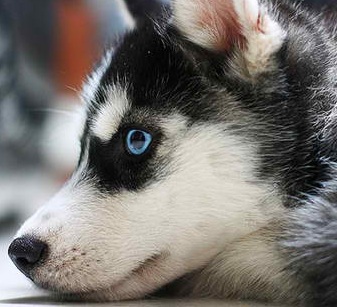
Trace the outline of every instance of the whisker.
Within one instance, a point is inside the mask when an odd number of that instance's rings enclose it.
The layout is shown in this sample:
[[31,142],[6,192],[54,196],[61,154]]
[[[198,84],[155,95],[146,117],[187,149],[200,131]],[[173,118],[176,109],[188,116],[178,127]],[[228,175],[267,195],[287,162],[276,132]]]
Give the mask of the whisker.
[[55,114],[59,114],[66,115],[70,117],[74,117],[76,112],[72,111],[59,109],[44,108],[42,109],[32,109],[33,112],[41,112]]

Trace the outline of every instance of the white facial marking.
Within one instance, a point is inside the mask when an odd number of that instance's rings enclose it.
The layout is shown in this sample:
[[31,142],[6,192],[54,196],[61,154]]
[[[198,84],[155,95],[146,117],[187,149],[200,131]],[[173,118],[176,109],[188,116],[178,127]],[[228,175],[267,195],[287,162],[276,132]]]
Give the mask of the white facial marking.
[[118,85],[106,88],[107,97],[106,102],[101,106],[98,105],[99,109],[95,118],[91,129],[94,135],[98,137],[103,141],[109,141],[112,136],[117,130],[125,113],[129,110],[130,106],[127,96],[126,90],[123,89]]

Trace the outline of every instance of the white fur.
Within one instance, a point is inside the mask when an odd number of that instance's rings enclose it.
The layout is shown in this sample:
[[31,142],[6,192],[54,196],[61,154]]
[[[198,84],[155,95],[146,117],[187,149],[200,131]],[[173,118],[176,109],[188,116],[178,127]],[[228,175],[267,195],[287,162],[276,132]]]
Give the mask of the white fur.
[[250,75],[254,77],[256,74],[270,70],[275,69],[275,65],[273,63],[273,55],[281,48],[286,36],[285,32],[281,27],[272,17],[265,6],[259,4],[257,0],[235,0],[233,2],[240,21],[240,24],[243,25],[243,33],[247,40],[247,47],[244,51],[243,56],[245,60],[246,67]]
[[[196,125],[188,128],[184,119],[180,116],[173,116],[162,120],[162,127],[166,140],[158,147],[157,158],[165,157],[168,161],[168,165],[157,168],[161,178],[138,192],[121,191],[113,195],[103,194],[96,189],[94,184],[95,178],[82,180],[87,170],[84,163],[70,181],[56,197],[23,225],[17,236],[28,235],[36,236],[49,243],[50,251],[48,260],[38,269],[34,278],[36,283],[58,290],[83,293],[84,298],[97,299],[120,299],[137,298],[186,273],[204,266],[230,243],[250,234],[269,223],[271,218],[279,215],[282,211],[280,201],[272,188],[257,180],[253,174],[257,161],[254,147],[239,137],[226,132],[226,127],[214,125]],[[146,261],[151,257],[160,255],[158,260]],[[145,262],[149,265],[139,268]],[[247,250],[247,258],[251,251]]]
[[174,11],[174,22],[183,34],[191,41],[207,49],[213,49],[214,43],[214,38],[212,34],[212,30],[208,27],[203,27],[199,24],[198,19],[198,14],[200,10],[199,6],[200,2],[193,0],[179,0],[173,1]]
[[181,293],[187,293],[191,296],[198,297],[239,297],[243,299],[258,299],[262,301],[269,301],[278,302],[283,304],[286,302],[296,305],[299,300],[298,294],[301,293],[301,285],[293,280],[292,276],[285,270],[287,263],[282,257],[277,246],[275,244],[277,234],[279,233],[279,219],[273,221],[265,228],[251,234],[234,242],[218,255],[200,271],[193,274],[188,278],[188,282],[182,283],[180,286]]
[[116,85],[116,86],[106,88],[106,92],[107,98],[106,102],[102,106],[98,106],[98,112],[96,117],[93,123],[92,131],[94,135],[98,137],[103,141],[108,141],[117,130],[120,124],[123,117],[128,110],[130,106],[127,96],[126,90],[122,89],[120,86]]

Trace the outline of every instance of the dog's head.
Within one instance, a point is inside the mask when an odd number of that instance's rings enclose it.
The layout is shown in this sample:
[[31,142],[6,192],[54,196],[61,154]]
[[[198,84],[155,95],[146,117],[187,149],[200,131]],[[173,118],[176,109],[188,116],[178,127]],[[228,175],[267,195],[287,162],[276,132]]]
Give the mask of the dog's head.
[[100,300],[138,298],[150,293],[173,280],[205,265],[230,242],[251,232],[264,225],[278,205],[269,187],[256,177],[259,164],[257,143],[247,137],[254,117],[243,105],[240,90],[245,89],[243,94],[248,102],[260,84],[267,86],[275,82],[266,92],[278,89],[278,63],[276,58],[285,38],[285,33],[265,6],[259,5],[256,0],[176,0],[173,6],[173,16],[164,21],[149,21],[128,33],[116,49],[107,53],[101,64],[91,76],[84,88],[85,116],[81,140],[81,154],[74,174],[58,194],[23,225],[10,249],[10,255],[21,270],[39,286],[61,293],[76,294],[83,298]]

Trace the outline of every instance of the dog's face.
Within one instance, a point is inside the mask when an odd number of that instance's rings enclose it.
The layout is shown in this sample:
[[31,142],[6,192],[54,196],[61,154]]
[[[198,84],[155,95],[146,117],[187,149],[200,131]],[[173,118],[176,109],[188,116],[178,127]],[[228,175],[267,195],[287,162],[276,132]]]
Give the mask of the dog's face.
[[[21,268],[39,286],[61,293],[76,294],[83,298],[100,300],[138,298],[150,293],[190,271],[201,268],[229,243],[263,226],[278,207],[278,201],[271,195],[272,189],[255,177],[258,165],[257,147],[240,132],[240,120],[248,117],[243,110],[237,110],[238,98],[217,79],[255,79],[260,73],[274,69],[273,57],[282,45],[284,33],[265,11],[262,17],[257,2],[250,0],[226,4],[222,1],[209,2],[205,0],[189,1],[175,1],[173,19],[160,25],[150,22],[128,34],[116,51],[107,53],[101,65],[93,74],[84,88],[85,120],[81,140],[81,154],[74,174],[58,194],[23,225],[16,237],[36,238],[48,245],[41,259],[27,270]],[[251,46],[251,39],[260,42],[260,46]]]

